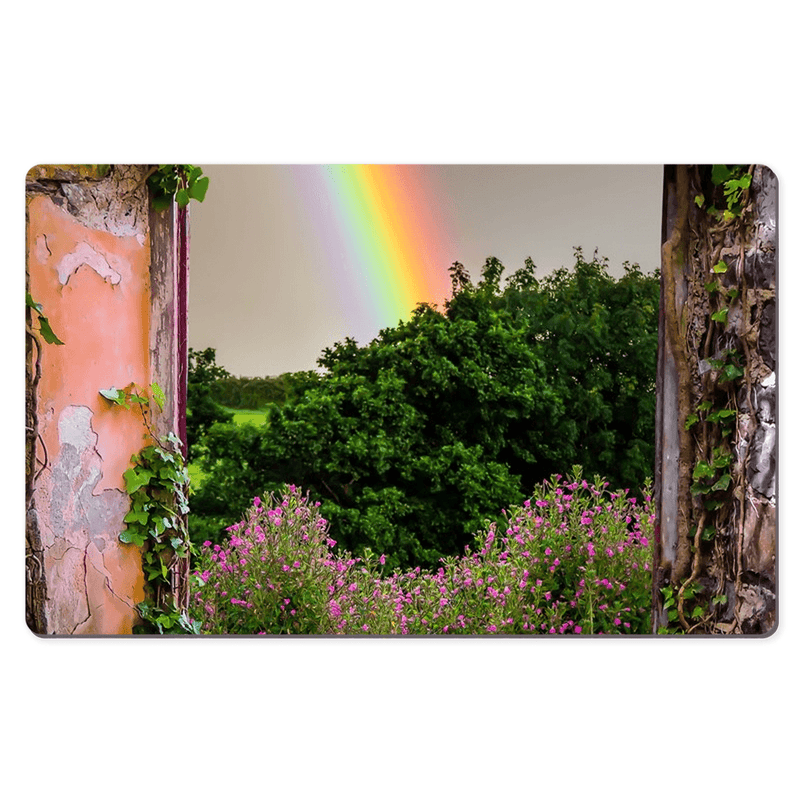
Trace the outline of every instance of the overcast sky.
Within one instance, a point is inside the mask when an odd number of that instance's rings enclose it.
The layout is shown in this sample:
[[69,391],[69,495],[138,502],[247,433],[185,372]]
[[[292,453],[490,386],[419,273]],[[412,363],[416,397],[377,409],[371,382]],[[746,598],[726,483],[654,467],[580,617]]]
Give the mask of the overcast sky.
[[[201,165],[211,184],[204,203],[191,203],[189,345],[196,349],[216,347],[217,361],[235,375],[260,376],[314,368],[322,349],[350,335],[363,345],[397,319],[374,320],[364,306],[372,301],[355,291],[337,292],[351,266],[346,217],[336,217],[337,197],[320,183],[301,194],[298,176],[323,174],[319,169],[278,166]],[[426,185],[424,195],[410,190],[401,209],[441,228],[439,263],[428,263],[426,268],[444,277],[451,262],[459,259],[476,279],[487,256],[500,258],[509,276],[531,256],[541,276],[557,267],[574,265],[573,247],[581,246],[589,257],[596,247],[608,259],[612,274],[621,275],[623,261],[636,262],[648,273],[658,268],[661,216],[662,166],[570,166],[448,165],[416,168]],[[348,211],[357,223],[370,224],[368,209]],[[415,299],[443,301],[444,297]]]

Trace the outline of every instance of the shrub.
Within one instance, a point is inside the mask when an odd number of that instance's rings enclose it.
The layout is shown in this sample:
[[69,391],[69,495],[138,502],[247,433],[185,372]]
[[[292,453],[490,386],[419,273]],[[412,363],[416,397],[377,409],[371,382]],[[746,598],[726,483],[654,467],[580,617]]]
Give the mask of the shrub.
[[363,558],[334,552],[327,521],[319,514],[319,507],[292,485],[265,504],[257,497],[244,520],[229,528],[230,537],[224,545],[207,542],[202,548],[195,568],[191,613],[205,634],[522,634],[564,634],[649,633],[653,517],[649,484],[643,490],[644,503],[624,492],[609,492],[605,483],[588,484],[577,467],[566,481],[557,475],[539,485],[531,499],[504,512],[504,533],[492,522],[478,534],[463,556],[443,558],[437,570],[416,569],[384,575],[386,558],[366,551]]

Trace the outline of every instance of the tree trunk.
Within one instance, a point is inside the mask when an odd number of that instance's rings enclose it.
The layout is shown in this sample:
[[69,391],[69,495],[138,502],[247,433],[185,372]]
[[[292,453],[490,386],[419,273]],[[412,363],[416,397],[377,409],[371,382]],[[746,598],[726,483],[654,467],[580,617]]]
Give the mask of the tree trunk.
[[722,167],[665,167],[656,437],[656,543],[653,599],[655,632],[770,634],[776,626],[776,483],[777,445],[776,370],[777,178],[767,167]]

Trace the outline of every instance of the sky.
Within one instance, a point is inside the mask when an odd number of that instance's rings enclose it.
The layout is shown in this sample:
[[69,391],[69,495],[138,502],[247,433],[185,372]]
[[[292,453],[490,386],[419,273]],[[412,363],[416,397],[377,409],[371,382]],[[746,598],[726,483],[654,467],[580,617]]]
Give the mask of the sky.
[[651,273],[660,263],[662,165],[216,165],[200,165],[211,182],[204,202],[191,204],[189,346],[195,349],[216,348],[217,362],[236,375],[254,377],[315,368],[323,349],[348,336],[365,345],[383,329],[406,319],[419,301],[441,304],[450,294],[449,266],[458,259],[476,280],[487,257],[494,256],[504,264],[507,277],[532,257],[540,276],[562,266],[573,266],[575,246],[608,258],[610,273],[620,277],[626,260]]

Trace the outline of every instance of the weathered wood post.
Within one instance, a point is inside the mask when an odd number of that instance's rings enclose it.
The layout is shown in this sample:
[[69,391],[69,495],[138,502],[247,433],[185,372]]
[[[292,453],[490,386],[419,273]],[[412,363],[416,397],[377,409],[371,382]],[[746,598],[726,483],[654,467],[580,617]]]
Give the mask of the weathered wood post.
[[665,167],[662,236],[662,273],[656,425],[656,541],[653,600],[655,632],[770,634],[776,626],[776,615],[777,319],[777,178],[767,167],[671,166]]

